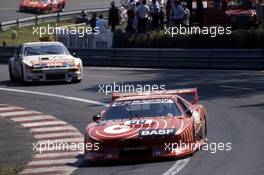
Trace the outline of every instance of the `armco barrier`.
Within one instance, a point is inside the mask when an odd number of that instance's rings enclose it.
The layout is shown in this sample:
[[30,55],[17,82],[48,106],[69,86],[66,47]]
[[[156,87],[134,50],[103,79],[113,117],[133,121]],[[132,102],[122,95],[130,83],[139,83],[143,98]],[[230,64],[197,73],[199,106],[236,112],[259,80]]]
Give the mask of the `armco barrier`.
[[[112,66],[135,67],[146,67],[169,68],[183,68],[206,69],[237,69],[260,70],[264,70],[264,49],[123,49],[68,49],[73,53],[74,53],[83,60],[83,64],[87,66]],[[7,63],[8,58],[11,56],[13,51],[16,47],[0,47],[0,62]]]
[[36,25],[40,23],[45,22],[57,21],[57,22],[61,21],[75,18],[78,16],[84,14],[82,13],[90,14],[94,12],[101,13],[103,13],[108,12],[109,8],[103,8],[99,9],[85,9],[68,11],[56,13],[39,15],[12,20],[1,22],[0,23],[0,30],[5,30],[15,26],[18,27],[26,26],[31,25]]

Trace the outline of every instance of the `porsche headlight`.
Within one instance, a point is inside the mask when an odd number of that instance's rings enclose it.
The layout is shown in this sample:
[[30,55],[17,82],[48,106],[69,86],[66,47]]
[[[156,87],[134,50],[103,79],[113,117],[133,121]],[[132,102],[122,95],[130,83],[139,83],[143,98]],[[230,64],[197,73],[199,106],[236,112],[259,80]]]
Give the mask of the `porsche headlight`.
[[25,65],[25,70],[28,72],[32,72],[33,70],[33,66],[28,66],[26,63]]
[[249,17],[249,21],[254,21],[254,15],[250,15]]

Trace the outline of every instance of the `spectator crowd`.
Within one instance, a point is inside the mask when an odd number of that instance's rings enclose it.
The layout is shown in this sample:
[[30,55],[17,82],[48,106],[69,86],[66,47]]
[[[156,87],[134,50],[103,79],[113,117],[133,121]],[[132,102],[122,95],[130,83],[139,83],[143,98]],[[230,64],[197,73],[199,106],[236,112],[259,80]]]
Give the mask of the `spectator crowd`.
[[[121,0],[122,7],[117,9],[115,1],[111,1],[111,6],[108,13],[108,21],[105,20],[102,14],[98,15],[94,12],[92,16],[88,21],[86,14],[76,20],[76,23],[86,23],[92,27],[99,27],[100,32],[103,32],[109,29],[114,33],[116,30],[117,25],[122,24],[125,26],[125,31],[129,33],[145,33],[151,30],[163,29],[165,25],[169,27],[174,26],[180,26],[178,25],[188,26],[190,25],[191,15],[192,1],[190,0],[152,0]],[[204,25],[204,11],[203,7],[202,0],[197,0],[197,6],[196,11],[197,21],[200,27]]]

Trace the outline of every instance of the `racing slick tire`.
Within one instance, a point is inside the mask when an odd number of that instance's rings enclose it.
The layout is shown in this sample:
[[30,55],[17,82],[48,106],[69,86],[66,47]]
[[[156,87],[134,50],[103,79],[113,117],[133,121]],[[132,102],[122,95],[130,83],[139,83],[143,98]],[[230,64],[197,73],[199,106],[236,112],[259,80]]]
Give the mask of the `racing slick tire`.
[[25,82],[24,77],[23,65],[21,65],[21,72],[20,76],[21,74],[20,81],[24,83]]
[[72,80],[72,83],[79,83],[83,80],[81,79],[75,79],[77,80]]
[[20,6],[19,8],[19,12],[25,12],[25,9],[24,8]]
[[13,81],[14,82],[19,80],[15,77],[14,78],[12,71],[10,63],[8,66],[9,68],[9,75],[10,81]]

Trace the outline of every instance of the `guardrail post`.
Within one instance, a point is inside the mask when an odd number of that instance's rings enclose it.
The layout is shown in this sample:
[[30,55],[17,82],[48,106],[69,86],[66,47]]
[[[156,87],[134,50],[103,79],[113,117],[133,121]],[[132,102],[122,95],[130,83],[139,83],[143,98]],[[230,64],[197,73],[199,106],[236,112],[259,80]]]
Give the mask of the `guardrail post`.
[[38,16],[36,14],[35,19],[35,25],[39,24],[38,23]]
[[4,30],[2,28],[2,23],[0,21],[0,31]]
[[19,26],[19,19],[16,20],[17,26],[18,28]]
[[60,13],[57,13],[57,21],[59,24],[60,20]]

